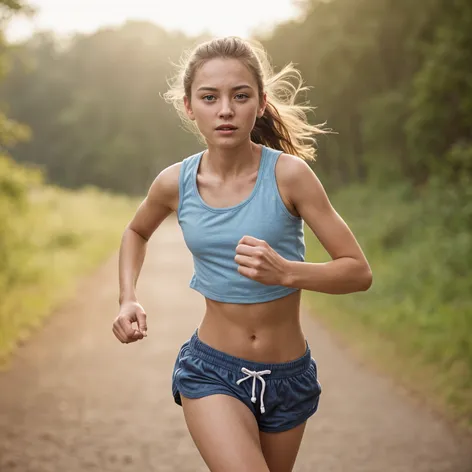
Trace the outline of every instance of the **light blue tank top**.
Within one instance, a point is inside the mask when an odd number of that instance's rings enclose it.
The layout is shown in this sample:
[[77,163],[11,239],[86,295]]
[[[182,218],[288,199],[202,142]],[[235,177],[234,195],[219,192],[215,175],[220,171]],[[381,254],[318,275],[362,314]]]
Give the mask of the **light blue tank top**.
[[210,299],[222,302],[244,304],[264,302],[283,297],[299,289],[276,285],[266,285],[243,276],[237,270],[238,266],[234,259],[239,240],[245,235],[264,240],[284,258],[293,261],[304,261],[305,248],[302,218],[292,215],[287,209],[278,191],[275,174],[276,161],[282,152],[263,146],[257,179],[252,192],[248,197],[237,205],[221,208],[212,207],[205,203],[199,193],[197,185],[197,173],[203,152],[190,156],[182,161],[179,179],[179,203],[177,214],[186,244],[193,256],[194,264],[194,273],[190,282],[191,287]]

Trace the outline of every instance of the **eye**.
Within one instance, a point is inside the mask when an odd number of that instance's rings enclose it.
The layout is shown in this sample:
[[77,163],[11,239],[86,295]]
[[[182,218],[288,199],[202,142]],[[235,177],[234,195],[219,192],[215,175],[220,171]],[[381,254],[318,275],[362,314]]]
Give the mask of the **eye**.
[[213,100],[208,100],[206,99],[211,99],[213,98],[214,100],[215,96],[213,95],[206,95],[201,98],[205,101],[215,101]]
[[237,93],[236,98],[241,100],[249,98],[247,94],[241,93],[239,94],[238,95]]

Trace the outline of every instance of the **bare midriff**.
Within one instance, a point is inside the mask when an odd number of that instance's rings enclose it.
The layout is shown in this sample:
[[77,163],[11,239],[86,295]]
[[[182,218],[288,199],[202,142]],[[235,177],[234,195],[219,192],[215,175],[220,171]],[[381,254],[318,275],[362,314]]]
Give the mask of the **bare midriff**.
[[305,338],[301,328],[300,319],[300,290],[285,297],[268,302],[252,304],[229,304],[206,299],[206,311],[203,319],[198,329],[198,336],[201,341],[218,350],[233,356],[256,362],[269,363],[279,363],[291,361],[303,356],[306,350]]

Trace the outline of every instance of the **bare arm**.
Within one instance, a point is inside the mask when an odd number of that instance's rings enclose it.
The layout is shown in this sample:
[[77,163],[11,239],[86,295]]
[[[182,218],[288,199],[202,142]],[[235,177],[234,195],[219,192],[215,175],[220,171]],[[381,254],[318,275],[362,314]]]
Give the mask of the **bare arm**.
[[119,282],[120,290],[119,303],[136,300],[135,288],[145,257],[148,241],[158,226],[178,207],[178,181],[181,163],[177,163],[167,168],[158,175],[152,184],[146,197],[139,207],[135,215],[126,228],[123,234],[119,254]]
[[283,154],[277,165],[277,176],[280,181],[281,190],[290,201],[332,258],[330,262],[316,263],[287,261],[286,274],[284,285],[309,290],[334,294],[341,294],[367,290],[372,284],[372,275],[370,267],[355,237],[348,226],[332,206],[320,181],[311,169],[305,162],[294,156]]
[[284,154],[279,157],[276,167],[277,183],[283,200],[290,211],[301,216],[311,229],[331,256],[332,260],[324,263],[314,263],[290,261],[282,257],[265,241],[246,235],[237,244],[235,260],[238,265],[238,270],[242,275],[268,285],[279,285],[333,294],[342,294],[365,290],[371,286],[372,276],[369,265],[356,239],[346,224],[333,208],[318,178],[304,161],[294,156]]
[[[147,327],[146,314],[142,306],[138,303],[135,291],[137,282],[144,260],[148,241],[153,233],[167,216],[177,209],[179,196],[178,182],[181,163],[177,163],[161,172],[150,187],[148,194],[139,207],[135,215],[124,231],[119,252],[119,277],[120,293],[119,297],[120,311],[113,323],[112,331],[119,341],[126,344],[138,341],[147,336]],[[133,322],[137,322],[137,329],[132,326]]]

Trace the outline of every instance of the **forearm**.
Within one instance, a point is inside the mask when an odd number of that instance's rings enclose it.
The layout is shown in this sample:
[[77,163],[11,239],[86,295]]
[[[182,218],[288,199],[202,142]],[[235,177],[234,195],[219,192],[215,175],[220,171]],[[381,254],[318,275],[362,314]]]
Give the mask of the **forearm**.
[[360,291],[365,291],[371,286],[372,280],[372,274],[369,265],[366,263],[350,257],[344,257],[324,263],[314,263],[291,261],[287,261],[287,270],[282,284],[286,286],[296,288],[332,294],[345,294]]
[[131,229],[127,228],[124,233],[122,238],[119,255],[119,303],[121,304],[125,301],[136,301],[136,292],[135,294],[136,285],[145,257],[147,246],[147,240]]

